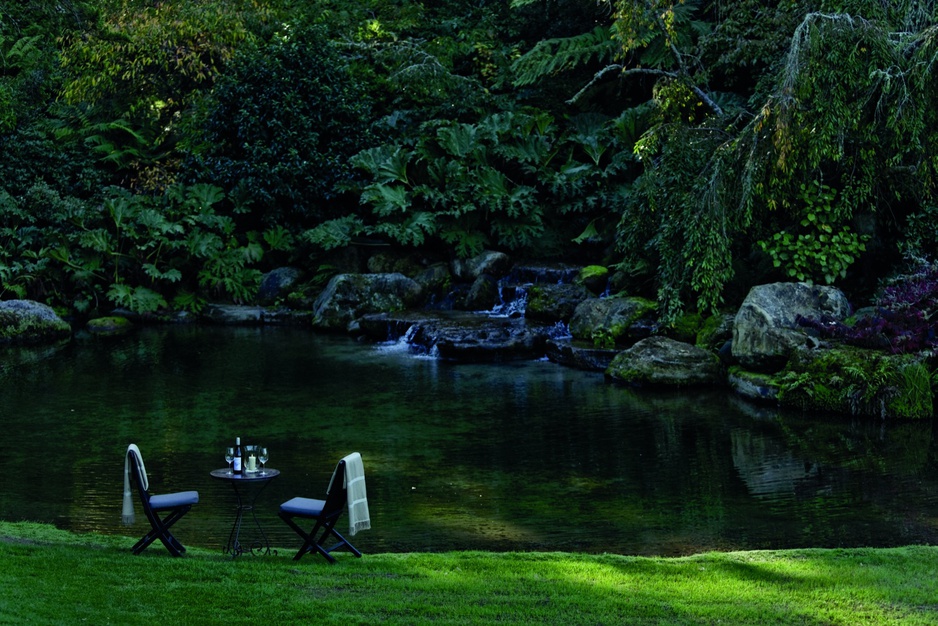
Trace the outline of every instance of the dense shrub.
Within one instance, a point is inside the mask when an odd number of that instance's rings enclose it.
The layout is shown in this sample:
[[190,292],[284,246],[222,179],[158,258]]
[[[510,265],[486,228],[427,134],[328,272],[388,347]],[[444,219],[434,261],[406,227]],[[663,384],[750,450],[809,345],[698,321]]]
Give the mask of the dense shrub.
[[362,87],[354,82],[337,48],[318,28],[286,27],[266,45],[249,45],[240,51],[204,106],[204,114],[194,132],[198,139],[190,145],[190,167],[195,167],[201,179],[220,186],[237,198],[250,198],[255,224],[314,225],[325,218],[341,215],[340,188],[351,176],[348,158],[367,146],[371,110]]

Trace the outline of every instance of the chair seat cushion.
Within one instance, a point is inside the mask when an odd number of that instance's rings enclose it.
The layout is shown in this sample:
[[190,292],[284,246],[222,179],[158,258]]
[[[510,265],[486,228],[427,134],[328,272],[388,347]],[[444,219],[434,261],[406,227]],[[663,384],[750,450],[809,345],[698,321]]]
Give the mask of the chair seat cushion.
[[175,493],[155,495],[151,496],[149,501],[151,506],[154,511],[158,511],[176,508],[182,506],[195,504],[199,502],[199,495],[197,491],[184,491]]
[[324,500],[313,499],[300,497],[295,497],[290,500],[282,504],[280,508],[281,512],[287,513],[293,515],[298,515],[312,517],[316,517],[321,514],[325,504]]

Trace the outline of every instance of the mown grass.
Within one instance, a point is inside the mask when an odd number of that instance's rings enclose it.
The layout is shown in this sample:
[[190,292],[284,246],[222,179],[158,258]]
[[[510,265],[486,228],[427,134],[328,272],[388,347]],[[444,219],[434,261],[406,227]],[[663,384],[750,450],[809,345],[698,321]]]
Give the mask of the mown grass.
[[656,558],[558,553],[451,553],[367,554],[361,559],[337,552],[339,562],[332,567],[317,555],[294,562],[289,548],[275,556],[229,559],[214,551],[192,548],[183,559],[173,559],[158,543],[140,556],[129,554],[130,538],[71,534],[46,525],[0,522],[0,624],[214,624],[255,623],[271,626],[282,624],[798,624],[938,624],[938,547],[918,546],[890,549],[806,550],[711,553],[681,558]]

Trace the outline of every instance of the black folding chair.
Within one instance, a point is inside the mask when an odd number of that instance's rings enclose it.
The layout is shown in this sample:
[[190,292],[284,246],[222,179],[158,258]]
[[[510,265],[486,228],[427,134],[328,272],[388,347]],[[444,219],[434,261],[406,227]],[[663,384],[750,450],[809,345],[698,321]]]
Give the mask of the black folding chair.
[[[131,476],[138,490],[145,514],[151,526],[151,530],[140,539],[132,548],[133,554],[139,554],[158,538],[172,555],[178,557],[187,550],[170,531],[171,527],[199,501],[198,491],[187,491],[157,495],[150,495],[148,488],[148,481],[141,457],[135,449],[129,448],[127,452]],[[164,517],[160,517],[160,513],[169,513]]]
[[[330,553],[336,550],[343,549],[350,551],[359,558],[363,555],[343,536],[335,528],[336,523],[347,506],[347,491],[345,487],[345,459],[337,464],[326,500],[296,497],[282,504],[278,515],[305,541],[293,559],[298,560],[305,554],[315,551],[322,555],[330,564],[335,563],[335,558]],[[315,520],[315,524],[310,532],[306,532],[293,518]],[[325,546],[331,537],[335,542]]]

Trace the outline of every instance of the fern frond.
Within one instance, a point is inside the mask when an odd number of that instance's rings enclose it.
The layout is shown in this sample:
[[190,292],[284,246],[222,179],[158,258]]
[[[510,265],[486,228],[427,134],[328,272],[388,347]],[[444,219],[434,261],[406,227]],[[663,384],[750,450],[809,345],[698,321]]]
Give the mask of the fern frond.
[[515,74],[514,86],[521,86],[533,84],[544,77],[575,68],[593,61],[608,62],[615,58],[618,48],[609,26],[598,26],[593,31],[568,38],[558,38],[540,41],[529,51],[514,62],[512,69]]

